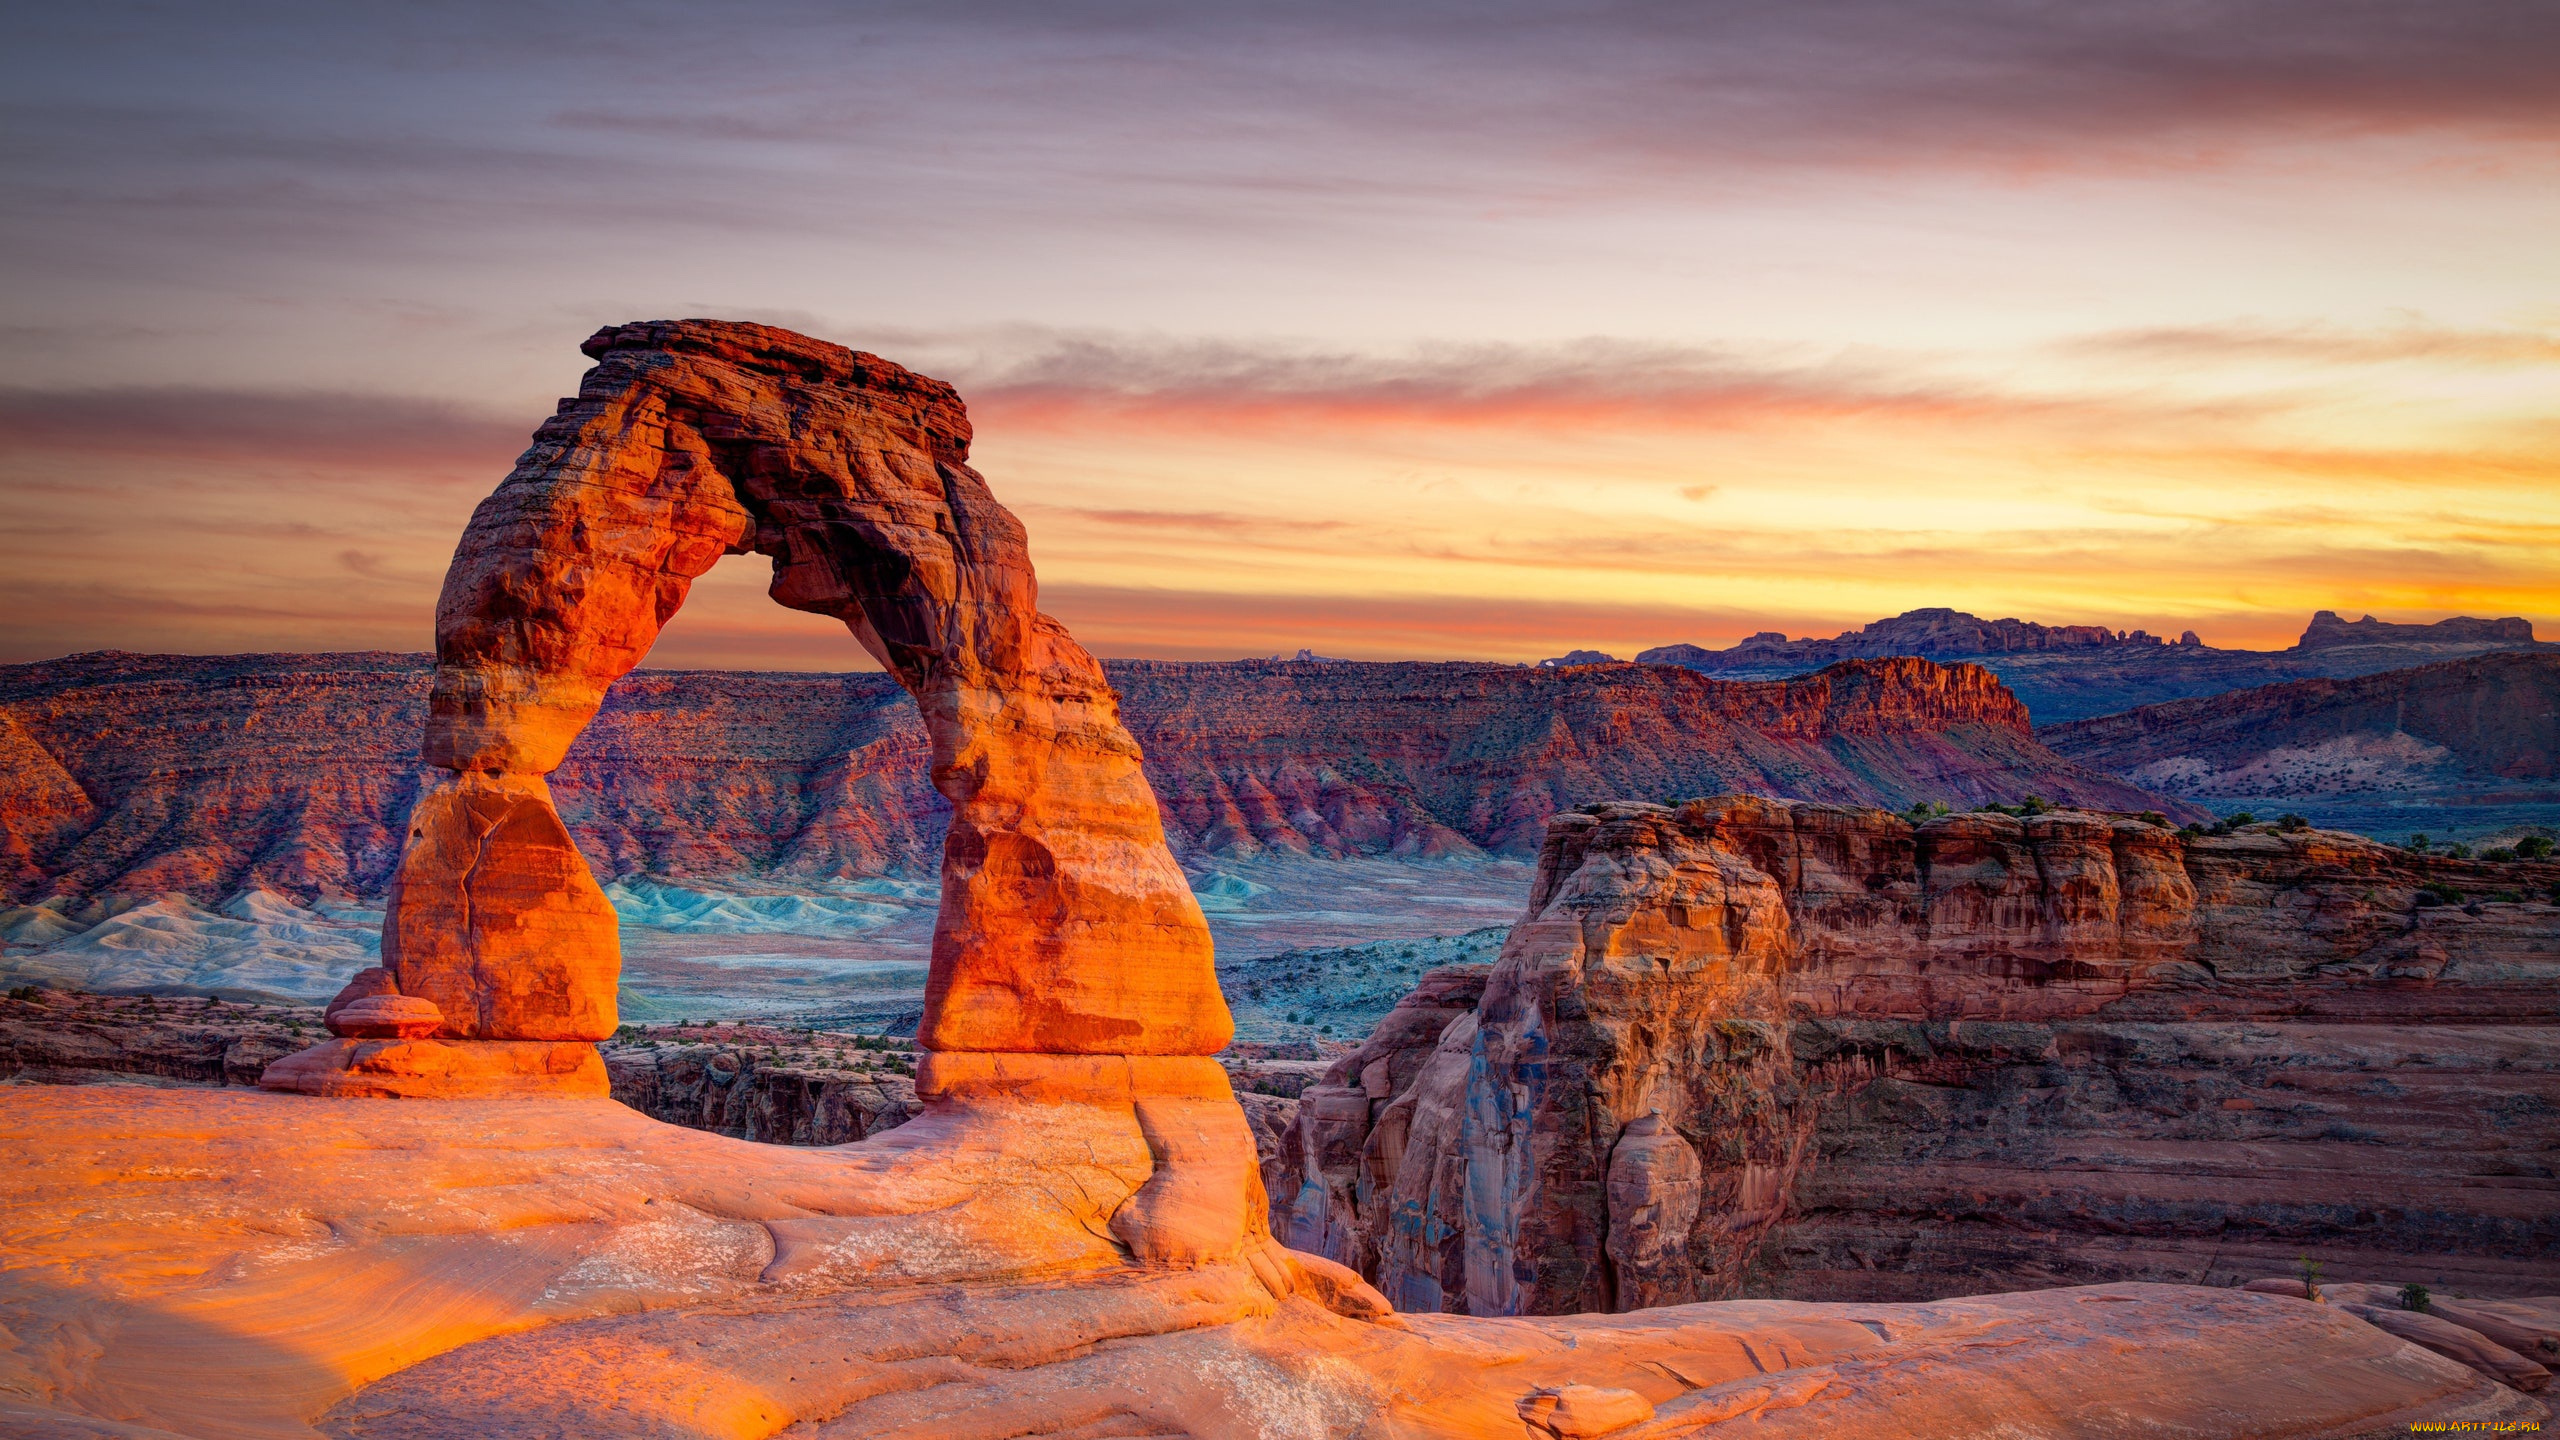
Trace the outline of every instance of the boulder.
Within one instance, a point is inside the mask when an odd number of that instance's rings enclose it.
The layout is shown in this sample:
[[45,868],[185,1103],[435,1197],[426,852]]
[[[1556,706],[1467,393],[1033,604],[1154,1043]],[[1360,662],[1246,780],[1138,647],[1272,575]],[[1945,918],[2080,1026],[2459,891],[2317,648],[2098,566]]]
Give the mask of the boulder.
[[387,968],[378,965],[358,970],[324,1008],[322,1023],[334,1033],[337,1016],[348,1005],[364,998],[399,994],[396,981]]
[[333,1008],[326,1027],[335,1035],[355,1039],[423,1038],[436,1034],[443,1025],[443,1016],[435,1005],[419,997],[394,994],[367,996]]

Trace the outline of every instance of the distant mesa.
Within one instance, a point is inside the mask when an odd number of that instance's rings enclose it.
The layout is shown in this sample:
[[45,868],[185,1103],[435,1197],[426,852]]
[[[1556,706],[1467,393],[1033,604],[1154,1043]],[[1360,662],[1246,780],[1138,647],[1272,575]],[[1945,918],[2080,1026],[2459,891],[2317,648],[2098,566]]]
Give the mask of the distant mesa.
[[2158,703],[2307,678],[2346,678],[2497,650],[2560,650],[2535,638],[2526,620],[2455,618],[2428,624],[2394,624],[2367,618],[2351,623],[2326,610],[2314,617],[2297,646],[2283,650],[2225,649],[2209,645],[2191,628],[2170,643],[2141,630],[2118,631],[2099,626],[2052,626],[2011,618],[1987,621],[1949,608],[1917,609],[1829,639],[1789,639],[1778,632],[1761,632],[1723,651],[1682,643],[1641,651],[1638,662],[1677,665],[1726,679],[1770,679],[1802,674],[1844,659],[1911,655],[1939,661],[1969,660],[1991,670],[2027,704],[2040,726],[2079,720]]
[[1338,657],[1330,657],[1317,654],[1310,649],[1302,647],[1294,656],[1284,656],[1276,654],[1270,657],[1272,661],[1282,663],[1350,664],[1354,662]]
[[2293,649],[2308,650],[2381,643],[2532,645],[2536,640],[2530,621],[2519,617],[2492,619],[2454,617],[2427,624],[2388,623],[2367,615],[2353,622],[2345,621],[2335,611],[2323,610],[2316,613]]
[[1597,650],[1575,649],[1562,656],[1545,659],[1538,662],[1536,668],[1547,669],[1586,665],[1624,663],[1617,657]]
[[[1668,663],[1709,670],[1790,661],[1815,666],[1843,659],[1910,655],[1940,659],[2065,651],[2086,652],[2212,649],[2190,628],[2171,643],[2140,629],[2125,631],[2090,625],[2048,625],[2011,618],[1988,620],[1942,606],[1913,610],[1831,638],[1791,640],[1779,631],[1762,631],[1721,652],[1690,644],[1667,645],[1638,652],[1639,663]],[[2484,619],[2457,617],[2424,624],[2390,623],[2368,616],[2350,623],[2331,610],[2317,612],[2293,650],[2376,644],[2535,645],[2531,623],[2522,618]],[[1555,663],[1597,663],[1576,658],[1598,652],[1577,651]]]
[[1790,640],[1778,631],[1761,631],[1722,652],[1682,643],[1638,652],[1639,663],[1666,663],[1702,668],[1734,663],[1801,662],[1815,667],[1842,659],[1913,655],[1929,658],[2051,651],[2162,647],[2170,643],[2141,630],[2119,631],[2092,625],[2052,626],[2011,618],[1987,621],[1946,607],[1916,609],[1828,639]]

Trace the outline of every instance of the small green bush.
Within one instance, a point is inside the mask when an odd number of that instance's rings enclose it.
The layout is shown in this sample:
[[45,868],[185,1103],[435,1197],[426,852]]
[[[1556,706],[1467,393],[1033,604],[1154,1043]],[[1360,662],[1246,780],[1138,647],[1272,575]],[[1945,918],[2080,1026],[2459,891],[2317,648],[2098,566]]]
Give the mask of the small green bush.
[[2280,816],[2276,824],[2279,832],[2288,833],[2298,832],[2310,828],[2310,822],[2303,816],[2289,812]]
[[2481,897],[2484,901],[2521,904],[2525,898],[2521,892],[2513,890],[2500,890],[2487,893]]
[[2554,841],[2549,837],[2536,835],[2526,837],[2518,841],[2514,848],[2519,859],[2539,861],[2551,858],[2555,848]]
[[2400,1306],[2403,1310],[2423,1312],[2429,1308],[2430,1293],[2427,1287],[2414,1283],[2407,1283],[2401,1287],[2399,1297]]
[[2469,846],[2463,843],[2455,843],[2446,848],[2445,854],[2452,859],[2468,859],[2472,857],[2472,852]]
[[2146,823],[2162,828],[2170,828],[2166,817],[2159,812],[2153,811],[2145,811],[2139,813],[2136,818]]
[[2503,847],[2492,847],[2482,852],[2479,858],[2484,861],[2496,863],[2506,863],[2515,861],[2518,857],[2514,850]]
[[9,999],[33,1002],[41,996],[40,988],[30,984],[24,984],[11,988],[8,992]]
[[2416,903],[2421,908],[2444,905],[2460,905],[2465,897],[2458,889],[2444,882],[2437,881],[2427,883],[2419,888]]
[[2229,827],[2236,828],[2256,823],[2257,817],[2251,811],[2239,811],[2225,817],[2223,823]]
[[2413,852],[2423,854],[2430,850],[2432,843],[2430,836],[2423,832],[2418,832],[2410,835],[2405,847]]
[[2019,807],[2019,814],[2032,816],[2046,813],[2055,807],[2039,795],[2031,793],[2023,797]]
[[2305,1286],[2308,1299],[2320,1300],[2319,1278],[2324,1268],[2321,1262],[2314,1261],[2305,1253],[2298,1256],[2296,1269]]

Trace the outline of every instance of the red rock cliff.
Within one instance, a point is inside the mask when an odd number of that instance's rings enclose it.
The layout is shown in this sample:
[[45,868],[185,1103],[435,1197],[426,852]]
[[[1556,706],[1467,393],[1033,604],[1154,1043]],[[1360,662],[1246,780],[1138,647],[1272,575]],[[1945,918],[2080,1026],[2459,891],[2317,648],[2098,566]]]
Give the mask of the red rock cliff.
[[2560,867],[2439,862],[2323,831],[2187,837],[2140,820],[2086,813],[1949,815],[1916,827],[1882,812],[1731,797],[1675,808],[1620,802],[1554,821],[1529,906],[1472,1006],[1451,1007],[1452,976],[1428,985],[1302,1100],[1275,1192],[1275,1229],[1367,1272],[1402,1308],[1559,1314],[1734,1295],[1751,1283],[1802,1297],[1923,1296],[2071,1278],[2202,1277],[2215,1266],[2272,1268],[2306,1246],[2337,1258],[2377,1250],[2466,1284],[2551,1276],[2560,1073],[2549,1061],[2560,980],[2560,907],[2533,901],[2434,906],[2421,883],[2551,889]]
[[[1898,808],[1925,798],[1968,804],[2038,793],[2057,801],[2127,809],[2170,804],[2046,750],[2018,726],[2015,702],[1979,669],[1911,661],[1855,662],[1791,682],[1726,682],[1667,667],[1620,666],[1541,671],[1485,664],[1174,663],[1105,662],[1173,843],[1182,853],[1464,854],[1483,849],[1535,855],[1549,815],[1610,796],[1682,797],[1733,790]],[[0,798],[11,896],[185,890],[211,903],[254,881],[295,893],[380,894],[431,768],[417,761],[430,678],[424,657],[378,654],[210,657],[95,655],[0,669],[0,710],[24,743],[0,737]],[[949,805],[933,787],[926,730],[904,691],[887,675],[637,671],[618,682],[547,782],[568,830],[598,874],[835,876],[930,872],[938,863]]]

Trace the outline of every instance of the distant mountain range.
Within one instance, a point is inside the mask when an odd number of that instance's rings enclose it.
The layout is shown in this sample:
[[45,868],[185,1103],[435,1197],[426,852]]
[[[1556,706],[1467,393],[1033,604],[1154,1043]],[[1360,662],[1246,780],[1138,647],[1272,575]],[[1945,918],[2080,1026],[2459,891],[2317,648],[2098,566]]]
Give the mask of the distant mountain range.
[[[2034,794],[2094,808],[2180,810],[2173,802],[2057,756],[2034,738],[2025,708],[1981,667],[1899,659],[1847,661],[1790,681],[1726,682],[1672,667],[1541,670],[1509,665],[1309,661],[1107,662],[1176,848],[1188,860],[1280,854],[1428,859],[1534,855],[1550,814],[1604,798],[1672,799],[1730,791],[1901,808],[1921,799],[1967,805]],[[427,773],[417,760],[430,658],[386,653],[196,657],[104,653],[0,669],[0,884],[11,897],[183,891],[210,902],[255,881],[293,895],[379,893]],[[599,874],[820,880],[934,872],[947,811],[929,784],[927,743],[910,701],[885,675],[640,671],[622,681],[551,782],[563,816]]]
[[2560,824],[2560,655],[2538,651],[2487,654],[2347,679],[2314,678],[2137,708],[2121,714],[2044,726],[2038,737],[2072,759],[2222,810],[2288,808],[2321,823],[2399,838],[2408,831],[2460,832]]
[[[2313,617],[2295,647],[2280,652],[2208,647],[2190,629],[2172,642],[2139,630],[2118,632],[2101,626],[2054,626],[2010,618],[1989,621],[1951,608],[1917,609],[1829,639],[1790,639],[1777,632],[1761,632],[1724,651],[1680,643],[1639,652],[1638,663],[1676,665],[1725,679],[1769,679],[1798,674],[1846,659],[1910,655],[1942,661],[1967,661],[1991,669],[2025,702],[2040,726],[2104,715],[2144,705],[2305,678],[2347,678],[2490,651],[2519,650],[2560,653],[2560,645],[2537,641],[2527,620],[2455,618],[2427,624],[2396,624],[2367,617],[2351,622],[2325,609]],[[1578,650],[1544,666],[1602,663],[1611,657]]]

